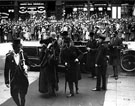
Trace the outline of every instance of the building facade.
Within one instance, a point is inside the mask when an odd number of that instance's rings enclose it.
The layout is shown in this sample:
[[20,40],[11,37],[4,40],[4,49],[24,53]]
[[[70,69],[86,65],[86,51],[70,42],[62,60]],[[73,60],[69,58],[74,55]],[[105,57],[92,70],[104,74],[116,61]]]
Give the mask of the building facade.
[[[133,1],[135,0],[0,0],[0,18],[4,18],[4,16],[12,19],[18,20],[20,16],[21,17],[23,18],[29,17],[30,14],[40,13],[44,13],[46,18],[47,17],[55,16],[57,20],[59,20],[64,17],[71,16],[69,15],[74,15],[74,13],[78,14],[80,11],[85,12],[87,13],[87,17],[89,17],[94,14],[102,15],[106,14],[114,18],[118,18],[126,16],[132,16],[133,8],[135,2]],[[114,16],[113,14],[114,12]]]

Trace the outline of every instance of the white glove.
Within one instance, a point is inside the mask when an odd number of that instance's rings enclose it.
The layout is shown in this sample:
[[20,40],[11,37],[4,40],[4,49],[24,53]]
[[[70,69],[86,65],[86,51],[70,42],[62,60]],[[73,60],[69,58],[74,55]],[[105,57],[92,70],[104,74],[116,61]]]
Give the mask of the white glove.
[[88,47],[87,46],[87,50],[90,51],[92,49]]
[[23,66],[25,73],[26,75],[28,72],[29,67],[26,65]]
[[95,63],[95,67],[98,67],[97,63],[96,65]]
[[65,62],[65,66],[67,66],[67,62]]
[[77,59],[76,57],[75,62],[79,62],[78,57]]
[[51,48],[50,47],[52,44],[53,43],[49,43],[47,47],[47,48]]

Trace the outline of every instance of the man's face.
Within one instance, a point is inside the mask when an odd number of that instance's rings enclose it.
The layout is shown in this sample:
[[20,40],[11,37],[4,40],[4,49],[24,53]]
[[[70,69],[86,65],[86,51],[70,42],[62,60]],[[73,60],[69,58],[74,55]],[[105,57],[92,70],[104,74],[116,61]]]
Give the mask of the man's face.
[[99,44],[100,43],[104,40],[100,38],[98,40]]
[[13,45],[13,50],[14,48],[15,53],[19,53],[21,46],[22,45]]

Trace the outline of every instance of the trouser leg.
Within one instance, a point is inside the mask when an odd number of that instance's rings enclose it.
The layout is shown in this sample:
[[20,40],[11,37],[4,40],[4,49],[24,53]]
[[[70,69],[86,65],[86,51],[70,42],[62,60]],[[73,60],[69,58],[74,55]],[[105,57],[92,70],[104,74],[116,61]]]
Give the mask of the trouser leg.
[[102,89],[105,90],[106,90],[106,73],[107,67],[103,67],[102,72]]
[[25,98],[26,94],[20,93],[21,105],[21,106],[25,106]]
[[116,75],[118,78],[118,64],[116,67]]
[[78,89],[79,91],[78,85],[78,81],[75,82],[76,94],[78,94]]
[[101,68],[97,68],[97,81],[96,88],[99,89],[100,89],[101,81]]
[[73,82],[68,82],[69,88],[71,94],[74,94],[74,91]]
[[19,92],[16,88],[14,91],[11,87],[11,95],[13,99],[17,106],[21,106],[19,98]]

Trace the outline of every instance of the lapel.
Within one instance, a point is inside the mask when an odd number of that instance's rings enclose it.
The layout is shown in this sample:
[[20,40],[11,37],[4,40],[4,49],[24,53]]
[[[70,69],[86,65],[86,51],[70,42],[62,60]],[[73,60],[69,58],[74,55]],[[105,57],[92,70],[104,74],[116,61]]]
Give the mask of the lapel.
[[21,63],[21,56],[19,52],[19,64],[16,63],[14,56],[15,55],[13,51],[11,55],[12,57],[11,61],[15,64],[18,65]]

